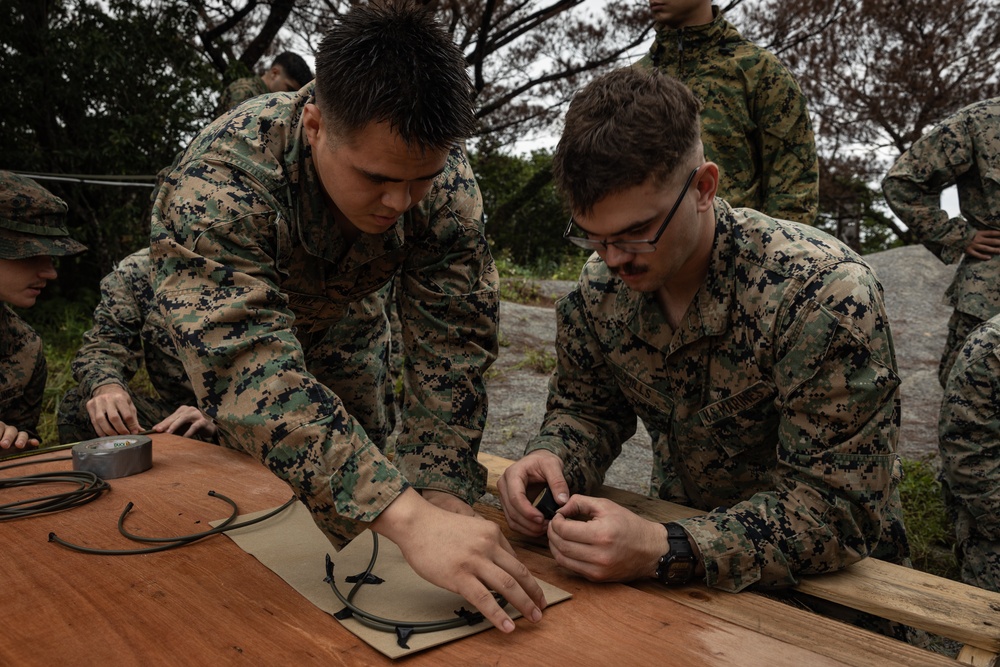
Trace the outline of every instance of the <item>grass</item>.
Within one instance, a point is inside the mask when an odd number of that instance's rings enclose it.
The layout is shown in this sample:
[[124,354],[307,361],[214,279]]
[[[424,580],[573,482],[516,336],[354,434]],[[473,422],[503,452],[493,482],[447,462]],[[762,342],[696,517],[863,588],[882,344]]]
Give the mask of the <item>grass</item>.
[[952,524],[947,515],[940,483],[937,479],[936,470],[930,460],[903,459],[904,477],[900,487],[900,492],[904,515],[911,551],[911,559],[916,569],[954,580],[960,581],[958,565],[954,553],[955,539]]

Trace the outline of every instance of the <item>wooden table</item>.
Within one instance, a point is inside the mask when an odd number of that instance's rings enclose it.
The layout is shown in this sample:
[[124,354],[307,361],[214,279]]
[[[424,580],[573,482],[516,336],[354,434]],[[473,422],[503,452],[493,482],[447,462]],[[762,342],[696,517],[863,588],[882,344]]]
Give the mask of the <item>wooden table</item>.
[[[0,665],[383,665],[392,663],[346,630],[227,538],[218,535],[172,551],[134,556],[96,556],[74,552],[47,541],[50,531],[71,542],[101,548],[135,548],[116,529],[117,518],[128,501],[136,504],[127,522],[131,531],[164,537],[208,530],[209,521],[229,516],[230,506],[206,494],[210,489],[234,499],[243,514],[279,505],[291,496],[289,489],[257,462],[237,452],[173,436],[154,436],[153,468],[145,473],[111,481],[112,491],[88,505],[64,512],[0,523],[0,596],[4,630],[0,634]],[[754,595],[717,593],[699,585],[669,591],[673,596],[702,598],[701,609],[657,593],[652,587],[589,583],[560,569],[550,557],[527,544],[516,546],[520,558],[536,575],[574,594],[572,599],[548,609],[540,625],[519,620],[512,636],[492,630],[398,660],[401,665],[736,665],[801,666],[898,664],[907,665],[955,665],[955,661]],[[72,467],[66,460],[0,471],[0,478]],[[0,503],[41,495],[38,488],[0,491]],[[746,617],[759,616],[758,627],[747,627]],[[744,621],[732,621],[734,607]],[[502,522],[496,511],[481,509]]]

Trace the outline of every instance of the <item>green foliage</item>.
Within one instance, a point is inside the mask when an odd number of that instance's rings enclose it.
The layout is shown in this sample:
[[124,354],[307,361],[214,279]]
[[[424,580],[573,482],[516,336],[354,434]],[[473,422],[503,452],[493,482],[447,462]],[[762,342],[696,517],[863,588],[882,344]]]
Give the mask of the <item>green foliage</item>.
[[904,479],[899,487],[913,564],[917,569],[954,580],[960,580],[957,564],[954,554],[954,535],[951,523],[948,519],[943,499],[941,485],[937,479],[934,467],[926,460],[915,460],[903,459]]
[[75,300],[52,298],[41,300],[30,310],[18,311],[20,315],[33,327],[42,339],[48,370],[48,375],[43,400],[43,408],[38,427],[39,435],[44,446],[56,445],[59,441],[56,416],[63,394],[76,384],[72,376],[71,362],[81,344],[83,333],[92,326],[92,313],[98,299],[96,292],[83,293],[83,298]]
[[[136,175],[152,178],[209,119],[217,78],[188,37],[196,33],[196,14],[189,6],[177,2],[141,3],[128,0],[49,0],[0,3],[0,76],[8,83],[0,139],[1,168],[49,173],[119,176]],[[77,286],[95,285],[116,260],[148,242],[149,187],[127,187],[40,180],[41,184],[68,202],[69,224],[74,235],[90,247],[88,254],[62,264],[62,291],[73,294]]]
[[504,254],[510,262],[522,266],[535,266],[541,264],[561,264],[566,256],[576,250],[561,238],[568,215],[552,183],[551,167],[552,155],[545,151],[537,151],[528,157],[515,156],[488,149],[470,153],[470,160],[483,195],[487,235],[495,254]]

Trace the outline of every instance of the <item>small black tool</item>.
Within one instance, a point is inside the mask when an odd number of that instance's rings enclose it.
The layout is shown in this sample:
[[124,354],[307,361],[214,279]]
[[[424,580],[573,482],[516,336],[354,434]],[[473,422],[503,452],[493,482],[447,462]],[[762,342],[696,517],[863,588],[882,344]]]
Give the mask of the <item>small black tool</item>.
[[532,505],[541,512],[546,520],[552,520],[556,513],[559,507],[555,500],[549,487],[546,486],[542,492],[537,497]]

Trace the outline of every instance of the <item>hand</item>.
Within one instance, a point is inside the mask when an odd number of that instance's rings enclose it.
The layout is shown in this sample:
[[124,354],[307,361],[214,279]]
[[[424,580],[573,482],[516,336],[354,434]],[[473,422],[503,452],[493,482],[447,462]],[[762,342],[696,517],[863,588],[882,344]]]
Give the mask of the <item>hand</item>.
[[217,432],[217,428],[213,420],[196,407],[192,406],[181,406],[165,419],[151,427],[152,431],[159,433],[172,433],[179,434],[182,429],[186,429],[182,435],[187,438],[202,436],[209,438],[214,438]]
[[19,431],[17,427],[0,421],[0,450],[19,449],[38,447],[41,443],[37,438],[33,438],[25,431]]
[[987,260],[995,255],[1000,254],[1000,231],[996,230],[978,230],[972,240],[965,249],[965,253],[971,257],[982,260]]
[[124,387],[118,384],[112,383],[97,387],[93,390],[91,398],[86,402],[86,407],[95,431],[98,436],[107,436],[137,434],[142,430],[137,419],[137,412],[130,395]]
[[519,562],[509,547],[504,548],[499,527],[489,521],[469,517],[440,509],[422,498],[414,489],[408,488],[387,507],[371,525],[372,530],[396,543],[407,561],[418,575],[432,583],[460,595],[477,608],[492,624],[505,633],[514,631],[514,623],[494,599],[491,590],[499,593],[527,618],[536,623],[541,619],[545,601],[543,592],[526,567]]
[[547,523],[541,512],[534,507],[532,503],[545,484],[549,486],[557,503],[563,505],[569,498],[569,488],[563,476],[563,464],[560,458],[553,453],[543,450],[535,450],[510,465],[499,479],[497,484],[503,509],[509,525],[514,530],[526,535],[539,536],[545,533]]
[[[659,559],[668,549],[666,529],[663,525],[646,520],[609,500],[579,495],[573,495],[548,526],[549,548],[558,564],[592,581],[614,581],[625,582],[652,577],[655,573]],[[573,516],[579,516],[583,520],[573,520]]]

